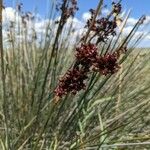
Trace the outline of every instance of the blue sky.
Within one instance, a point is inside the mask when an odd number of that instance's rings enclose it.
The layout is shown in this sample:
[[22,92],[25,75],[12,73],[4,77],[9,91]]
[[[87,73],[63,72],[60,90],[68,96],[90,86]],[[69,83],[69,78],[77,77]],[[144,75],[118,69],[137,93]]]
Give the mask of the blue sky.
[[[131,16],[129,17],[136,19],[138,19],[140,16],[144,14],[150,17],[150,0],[122,0],[122,2],[123,10],[127,10],[126,11],[130,9],[132,10]],[[29,11],[33,12],[34,10],[44,18],[46,14],[47,11],[48,13],[48,1],[53,1],[51,0],[20,0],[21,3],[22,1],[23,5],[23,10],[28,11]],[[81,16],[91,8],[96,8],[97,4],[98,4],[99,0],[78,0],[79,11],[77,12],[76,16],[80,21]],[[16,3],[16,1],[19,1],[19,0],[4,0],[4,5],[7,7],[15,7]],[[150,37],[149,35],[149,39],[149,40],[143,42],[144,43],[140,45],[150,47],[150,41],[149,43]],[[106,4],[110,9],[110,5],[112,1],[112,0],[104,0],[104,4]],[[150,32],[150,25],[149,27],[146,31],[148,32],[148,29]]]
[[[150,0],[122,0],[122,5],[124,10],[132,9],[132,13],[133,17],[137,18],[142,15],[145,14],[150,14]],[[81,6],[81,10],[86,11],[90,8],[92,7],[96,7],[96,3],[97,4],[99,0],[79,0],[79,6]],[[112,0],[104,0],[104,3],[109,6],[111,4]]]
[[[150,0],[122,0],[122,4],[124,9],[127,10],[131,8],[132,10],[132,16],[136,18],[137,18],[143,14],[150,14]],[[47,10],[47,1],[49,0],[20,0],[24,5],[24,9],[26,10],[33,11],[36,7],[38,11],[42,16],[43,16]],[[95,8],[99,0],[78,0],[79,4],[80,11],[79,11],[77,15],[79,18],[81,14],[88,11],[91,8]],[[15,1],[13,0],[4,0],[5,5],[8,6],[13,6],[15,5]],[[109,4],[113,1],[111,0],[104,0],[104,3],[109,6]]]

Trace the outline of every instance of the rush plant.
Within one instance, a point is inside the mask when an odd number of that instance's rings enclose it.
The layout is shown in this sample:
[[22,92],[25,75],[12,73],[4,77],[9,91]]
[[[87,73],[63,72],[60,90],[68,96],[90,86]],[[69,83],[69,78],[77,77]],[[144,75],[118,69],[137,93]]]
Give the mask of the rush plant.
[[82,28],[82,34],[74,26],[76,13],[78,13],[79,8],[77,0],[52,0],[48,2],[49,11],[45,22],[41,32],[37,31],[35,27],[37,25],[38,15],[33,12],[23,12],[23,4],[17,4],[15,12],[15,20],[7,22],[7,27],[3,21],[3,15],[8,7],[4,8],[2,0],[0,0],[0,75],[0,150],[61,150],[104,149],[108,150],[124,148],[125,149],[150,149],[149,136],[150,129],[149,125],[150,121],[150,82],[149,78],[150,62],[150,51],[136,48],[143,38],[145,37],[146,33],[137,34],[137,31],[144,26],[145,16],[141,16],[128,35],[123,33],[126,26],[130,11],[123,16],[122,13],[123,8],[120,1],[113,2],[107,15],[103,15],[102,11],[104,4],[103,0],[99,0],[96,8],[89,8],[90,17]]

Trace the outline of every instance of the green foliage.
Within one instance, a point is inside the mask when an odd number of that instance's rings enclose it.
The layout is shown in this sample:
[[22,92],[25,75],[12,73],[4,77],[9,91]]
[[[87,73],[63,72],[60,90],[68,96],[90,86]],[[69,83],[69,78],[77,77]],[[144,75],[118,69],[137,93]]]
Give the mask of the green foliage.
[[[129,45],[127,53],[123,54],[120,60],[121,69],[116,73],[112,75],[103,76],[98,73],[89,74],[89,78],[87,82],[87,88],[76,95],[69,94],[61,98],[54,97],[54,90],[58,83],[59,78],[70,68],[74,60],[75,47],[78,41],[78,37],[75,43],[71,43],[70,39],[74,35],[71,23],[69,30],[65,31],[65,27],[54,38],[52,28],[57,28],[57,25],[49,21],[45,29],[45,35],[42,36],[42,46],[34,36],[35,32],[32,32],[32,41],[28,41],[28,27],[23,25],[18,22],[14,23],[19,27],[19,33],[14,32],[15,26],[9,30],[9,47],[4,49],[1,57],[4,61],[0,71],[1,75],[0,86],[0,149],[4,150],[11,149],[19,150],[28,149],[36,150],[77,149],[120,149],[118,148],[133,149],[150,148],[148,144],[142,144],[150,139],[150,108],[150,81],[149,77],[150,71],[150,54],[149,49],[143,51],[143,49],[138,50],[134,47],[139,43],[143,36],[139,36],[136,40],[131,39],[138,29],[140,24],[137,23],[128,36],[124,36],[123,31],[128,17],[128,13],[121,31],[117,34],[117,38],[108,39],[107,43],[102,43],[98,45],[99,53],[104,53],[108,51],[113,51],[123,45]],[[52,2],[51,14],[49,19],[53,18],[54,12],[53,10],[55,2]],[[64,38],[63,32],[68,32],[66,38]],[[54,49],[54,39],[58,42]],[[17,39],[17,34],[23,38]],[[3,74],[5,79],[5,84],[2,79]],[[3,89],[5,85],[6,90]],[[133,144],[131,143],[137,143],[137,145]]]

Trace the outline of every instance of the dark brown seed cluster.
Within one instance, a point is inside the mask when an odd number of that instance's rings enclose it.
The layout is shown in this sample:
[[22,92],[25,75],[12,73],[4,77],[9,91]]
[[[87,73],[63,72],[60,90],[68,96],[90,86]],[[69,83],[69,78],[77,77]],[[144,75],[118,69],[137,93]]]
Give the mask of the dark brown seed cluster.
[[17,3],[17,8],[16,8],[18,12],[21,12],[23,5],[23,3],[19,3],[18,5]]
[[69,93],[75,94],[79,91],[85,88],[85,84],[84,82],[87,78],[87,73],[84,69],[74,68],[71,70],[67,71],[67,72],[61,80],[60,78],[59,84],[55,90],[55,92],[56,96],[61,97],[64,95],[68,94]]
[[118,60],[121,53],[124,53],[125,49],[126,48],[118,50],[118,52],[108,53],[104,54],[106,55],[100,56],[98,54],[98,48],[93,44],[81,44],[81,46],[77,48],[76,49],[76,57],[78,64],[80,64],[85,68],[89,71],[91,67],[93,71],[97,71],[101,74],[104,75],[113,74],[118,71],[120,67],[118,63]]
[[87,66],[87,64],[91,66],[93,62],[94,63],[95,62],[98,55],[98,50],[96,46],[97,45],[91,44],[81,44],[81,46],[76,48],[76,58],[79,63],[84,66]]
[[94,38],[96,37],[97,39],[97,44],[101,42],[106,42],[109,36],[114,36],[116,35],[116,31],[115,30],[117,27],[117,22],[116,24],[117,17],[120,13],[122,8],[120,3],[114,3],[113,1],[112,6],[112,10],[108,16],[100,18],[95,19],[94,23],[93,20],[93,19],[95,15],[96,11],[92,9],[89,10],[91,14],[91,18],[87,21],[87,25],[84,27],[91,29],[89,30],[93,31],[93,35],[95,35],[91,37],[90,41]]
[[[62,13],[62,19],[64,23],[66,22],[69,17],[74,17],[75,13],[78,9],[77,4],[77,0],[63,0],[62,3],[57,3],[56,9],[57,11],[61,11]],[[59,21],[56,21],[56,23],[59,23]]]
[[107,53],[106,55],[98,57],[96,63],[94,65],[93,69],[94,71],[98,71],[100,74],[105,75],[105,76],[109,74],[113,74],[117,72],[118,71],[120,67],[118,63],[118,57],[117,53],[111,53],[113,54]]
[[[69,70],[59,82],[59,83],[55,90],[55,95],[59,97],[61,97],[69,93],[75,94],[86,87],[86,86],[85,82],[88,77],[89,72],[99,72],[101,76],[102,75],[111,75],[115,73],[119,70],[120,66],[118,62],[121,53],[124,53],[126,50],[126,48],[119,48],[121,49],[111,53],[108,52],[104,55],[99,55],[97,45],[101,42],[106,42],[108,37],[111,36],[109,35],[115,36],[116,34],[115,30],[117,26],[116,21],[116,17],[121,11],[121,7],[120,3],[112,3],[113,7],[112,12],[106,17],[101,18],[99,19],[95,19],[94,24],[93,22],[93,18],[96,12],[96,11],[92,9],[90,10],[91,16],[91,18],[87,21],[87,25],[86,27],[91,31],[92,31],[93,36],[89,37],[89,41],[88,39],[85,43],[84,38],[85,37],[82,38],[80,46],[79,45],[76,49],[75,58],[76,58],[75,63],[71,70]],[[74,10],[76,10],[76,1],[71,1],[72,3],[73,8],[71,8],[71,11],[67,8],[65,16],[66,16],[66,18],[73,14]],[[91,41],[95,37],[96,40]],[[84,42],[82,42],[83,39]]]
[[120,66],[118,62],[118,61],[120,54],[123,50],[119,50],[118,52],[108,53],[103,56],[99,56],[98,53],[98,49],[96,45],[94,44],[81,44],[81,46],[76,48],[76,62],[72,70],[70,70],[66,73],[62,79],[60,79],[59,83],[56,89],[55,90],[55,95],[59,97],[61,97],[69,93],[75,94],[86,87],[85,82],[85,81],[88,77],[88,73],[91,71],[98,72],[102,75],[111,75],[115,73],[119,70]]
[[113,9],[113,13],[115,13],[117,15],[121,13],[122,7],[120,3],[118,3],[112,2]]
[[34,21],[35,18],[31,12],[29,12],[23,13],[23,11],[21,16],[22,24],[25,26],[23,27],[27,27],[27,22],[32,21]]

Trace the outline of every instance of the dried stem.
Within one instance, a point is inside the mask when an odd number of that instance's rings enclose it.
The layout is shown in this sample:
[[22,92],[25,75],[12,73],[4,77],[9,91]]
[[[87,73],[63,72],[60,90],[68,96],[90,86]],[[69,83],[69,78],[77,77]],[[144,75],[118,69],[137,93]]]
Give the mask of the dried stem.
[[100,0],[96,10],[96,12],[93,18],[90,26],[84,39],[84,43],[86,43],[87,40],[90,33],[91,29],[92,28],[94,23],[97,16],[101,10],[103,4],[103,0]]
[[9,139],[8,128],[8,119],[7,121],[8,117],[8,108],[7,110],[8,105],[6,95],[6,89],[5,74],[4,59],[3,43],[3,39],[2,26],[2,16],[3,4],[3,0],[0,0],[0,46],[1,62],[1,76],[2,74],[1,78],[2,82],[3,94],[3,107],[4,117],[5,123],[6,133],[5,137],[6,135],[6,139],[8,142],[8,149],[10,149]]

